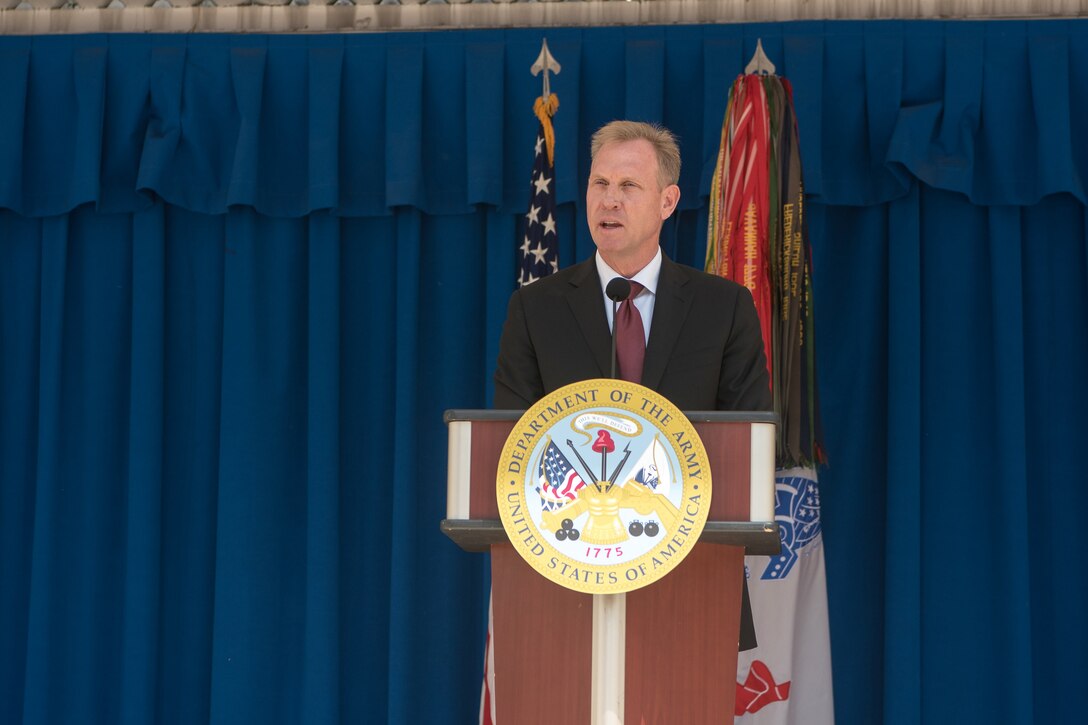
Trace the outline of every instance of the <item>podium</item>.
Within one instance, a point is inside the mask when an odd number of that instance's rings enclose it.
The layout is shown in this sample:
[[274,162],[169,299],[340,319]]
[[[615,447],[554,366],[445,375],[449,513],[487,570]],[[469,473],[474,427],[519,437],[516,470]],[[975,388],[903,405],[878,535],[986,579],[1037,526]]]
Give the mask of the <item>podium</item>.
[[589,725],[700,724],[731,722],[735,691],[744,553],[774,555],[781,549],[774,515],[775,416],[771,413],[685,412],[703,442],[710,460],[713,491],[708,520],[694,549],[671,573],[654,583],[626,594],[590,595],[567,589],[542,577],[526,563],[508,541],[501,524],[496,497],[496,471],[503,446],[521,413],[516,411],[454,410],[445,413],[449,436],[447,518],[441,522],[442,531],[466,551],[491,552],[496,714],[498,724],[572,723]]

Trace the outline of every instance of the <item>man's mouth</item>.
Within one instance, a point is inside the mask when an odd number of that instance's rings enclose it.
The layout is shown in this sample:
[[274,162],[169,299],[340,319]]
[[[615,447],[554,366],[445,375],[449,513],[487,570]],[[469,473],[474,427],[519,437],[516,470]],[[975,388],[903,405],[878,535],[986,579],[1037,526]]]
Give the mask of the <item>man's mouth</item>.
[[603,221],[599,223],[600,227],[607,229],[616,229],[622,227],[622,225],[620,222],[612,221]]

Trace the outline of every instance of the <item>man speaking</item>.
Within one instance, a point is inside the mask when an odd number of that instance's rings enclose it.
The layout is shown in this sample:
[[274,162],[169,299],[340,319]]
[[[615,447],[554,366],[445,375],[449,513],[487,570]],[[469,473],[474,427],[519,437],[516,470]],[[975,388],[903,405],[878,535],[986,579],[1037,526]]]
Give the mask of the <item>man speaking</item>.
[[[495,408],[524,411],[550,392],[581,380],[612,377],[613,360],[619,377],[657,391],[683,411],[771,411],[773,404],[758,317],[750,292],[741,285],[670,261],[660,249],[660,231],[679,203],[680,153],[673,133],[657,125],[615,120],[594,133],[591,145],[591,168],[586,193],[587,220],[597,251],[591,258],[516,290],[510,298],[495,374]],[[756,647],[746,583],[742,587],[740,650]]]
[[[758,317],[750,293],[741,285],[673,262],[663,255],[659,242],[663,222],[675,211],[679,198],[680,153],[672,132],[656,125],[616,120],[597,130],[591,141],[592,164],[586,193],[587,219],[597,251],[593,257],[513,292],[501,338],[496,372],[494,406],[499,409],[527,409],[541,397],[568,384],[586,379],[612,377],[612,329],[615,324],[619,376],[657,391],[682,410],[771,411],[773,406]],[[616,289],[630,290],[612,317]],[[628,281],[609,285],[618,277]]]

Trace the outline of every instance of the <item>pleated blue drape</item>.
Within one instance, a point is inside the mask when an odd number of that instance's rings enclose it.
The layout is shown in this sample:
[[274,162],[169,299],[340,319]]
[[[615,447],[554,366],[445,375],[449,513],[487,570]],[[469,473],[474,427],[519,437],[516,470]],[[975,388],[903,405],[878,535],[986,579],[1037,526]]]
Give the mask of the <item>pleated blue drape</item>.
[[752,55],[757,37],[795,88],[814,254],[820,389],[830,464],[821,474],[838,723],[1049,723],[1079,720],[1078,686],[1088,670],[1088,559],[1081,541],[1088,496],[1078,467],[1088,405],[1088,234],[1086,228],[1088,25],[1079,21],[1026,22],[861,22],[285,36],[115,35],[0,38],[0,723],[469,723],[478,707],[487,583],[484,558],[461,552],[438,532],[446,490],[443,409],[485,407],[528,186],[539,83],[527,74],[545,35],[564,72],[554,79],[561,265],[592,252],[581,201],[591,131],[615,117],[661,121],[680,134],[683,154],[681,213],[667,225],[663,247],[673,258],[701,267],[709,186],[729,84]]

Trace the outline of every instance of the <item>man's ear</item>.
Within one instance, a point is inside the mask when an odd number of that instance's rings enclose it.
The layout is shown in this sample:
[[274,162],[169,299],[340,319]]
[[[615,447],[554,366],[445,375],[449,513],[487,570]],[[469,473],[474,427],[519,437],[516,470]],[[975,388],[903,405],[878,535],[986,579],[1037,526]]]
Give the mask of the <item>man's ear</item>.
[[675,210],[678,204],[680,196],[680,190],[678,185],[673,184],[665,188],[662,193],[662,203],[661,216],[662,220],[667,219]]

